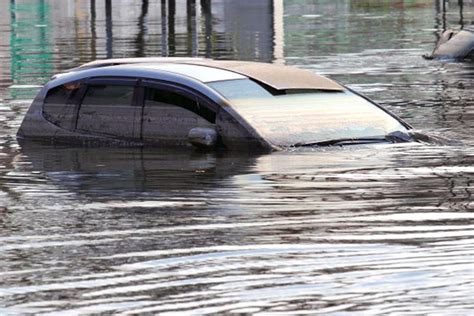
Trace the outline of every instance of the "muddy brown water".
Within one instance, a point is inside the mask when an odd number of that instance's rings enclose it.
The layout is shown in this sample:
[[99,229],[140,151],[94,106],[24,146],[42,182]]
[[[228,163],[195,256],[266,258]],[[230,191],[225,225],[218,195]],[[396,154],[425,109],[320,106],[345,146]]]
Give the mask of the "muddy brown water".
[[[163,12],[159,1],[115,1],[110,20],[101,1],[91,11],[90,2],[24,0],[0,3],[0,314],[159,313],[241,313],[408,314],[437,314],[466,315],[474,311],[474,188],[474,63],[431,62],[420,58],[434,47],[438,32],[445,27],[458,27],[474,23],[473,5],[438,7],[435,1],[401,1],[386,3],[375,1],[291,1],[255,4],[251,1],[212,1],[210,8],[205,0],[187,8],[185,1],[177,1],[174,10],[171,1]],[[289,64],[330,76],[383,104],[420,130],[460,141],[441,146],[413,144],[291,150],[261,156],[154,149],[107,148],[85,148],[16,142],[15,133],[37,89],[53,74],[96,58],[109,57],[198,55],[224,59],[245,59]]]

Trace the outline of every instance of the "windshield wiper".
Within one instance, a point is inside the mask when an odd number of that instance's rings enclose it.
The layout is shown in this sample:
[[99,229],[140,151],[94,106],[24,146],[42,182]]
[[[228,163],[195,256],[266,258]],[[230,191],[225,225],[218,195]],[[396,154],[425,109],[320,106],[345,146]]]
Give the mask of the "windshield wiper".
[[354,138],[343,138],[323,141],[311,142],[300,142],[293,145],[295,147],[323,146],[341,145],[346,143],[349,144],[366,144],[383,142],[398,143],[409,142],[414,141],[413,137],[406,133],[400,131],[396,131],[388,134],[383,137]]
[[295,147],[320,146],[329,146],[346,143],[351,144],[359,144],[374,143],[388,141],[384,138],[342,138],[340,139],[336,139],[323,141],[311,142],[300,142],[293,145]]

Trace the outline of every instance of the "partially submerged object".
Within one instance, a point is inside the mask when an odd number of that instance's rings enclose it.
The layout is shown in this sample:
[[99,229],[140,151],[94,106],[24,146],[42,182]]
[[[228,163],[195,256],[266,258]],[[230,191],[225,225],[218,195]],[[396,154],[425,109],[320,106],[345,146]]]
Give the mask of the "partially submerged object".
[[462,60],[469,59],[474,60],[474,25],[465,29],[459,31],[451,30],[446,30],[442,35],[431,55],[423,56],[427,59],[441,59]]
[[306,70],[263,63],[235,61],[219,61],[195,58],[133,58],[98,61],[83,65],[66,73],[57,75],[41,89],[28,111],[18,132],[20,138],[84,144],[101,144],[108,143],[143,146],[193,146],[206,149],[217,148],[272,151],[291,146],[323,146],[339,144],[388,143],[412,141],[409,125],[379,105],[332,80]]

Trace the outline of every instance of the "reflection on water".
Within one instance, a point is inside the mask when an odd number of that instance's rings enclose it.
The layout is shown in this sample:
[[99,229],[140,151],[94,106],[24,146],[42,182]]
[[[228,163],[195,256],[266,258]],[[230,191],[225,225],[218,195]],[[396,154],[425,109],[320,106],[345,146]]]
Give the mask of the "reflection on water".
[[389,311],[408,312],[416,308],[424,313],[437,309],[436,297],[452,305],[461,313],[471,310],[473,237],[472,191],[473,159],[460,158],[464,148],[428,148],[418,145],[367,147],[277,153],[273,155],[247,157],[152,150],[54,147],[34,144],[22,144],[21,154],[15,158],[13,170],[4,175],[11,199],[4,210],[1,222],[0,247],[3,254],[1,298],[7,300],[9,312],[52,312],[67,309],[74,313],[91,311],[140,312],[193,311],[197,313],[321,310],[326,311]]
[[[421,55],[432,50],[440,30],[473,24],[474,8],[468,1],[315,1],[208,1],[161,0],[71,1],[17,0],[0,2],[0,314],[37,313],[52,314],[101,312],[105,313],[230,312],[255,313],[336,313],[391,314],[421,313],[468,314],[474,309],[473,184],[474,65],[466,63],[442,63],[422,60]],[[297,150],[258,156],[153,149],[77,148],[31,143],[18,144],[14,136],[24,114],[38,87],[54,73],[87,61],[108,56],[119,57],[152,56],[203,56],[226,59],[245,59],[284,63],[326,74],[383,103],[419,129],[463,142],[444,146],[411,144]]]

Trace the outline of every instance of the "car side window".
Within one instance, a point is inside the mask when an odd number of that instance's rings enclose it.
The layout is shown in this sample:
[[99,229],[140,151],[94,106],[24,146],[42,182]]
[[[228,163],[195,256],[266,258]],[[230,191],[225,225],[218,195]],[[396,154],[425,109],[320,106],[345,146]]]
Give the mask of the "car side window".
[[82,106],[122,106],[131,105],[133,97],[134,90],[134,86],[124,85],[105,85],[95,84],[89,86],[87,90],[86,94],[82,102]]
[[45,99],[45,105],[56,104],[64,104],[67,102],[70,92],[64,85],[59,86],[48,91],[48,93]]
[[176,106],[185,109],[194,113],[198,115],[206,120],[211,123],[215,123],[216,114],[214,111],[203,105],[197,100],[188,97],[174,92],[153,88],[145,87],[145,106],[161,107],[172,106]]
[[201,103],[198,98],[185,92],[181,93],[175,90],[162,89],[155,87],[150,87],[144,86],[144,104],[142,116],[142,139],[146,142],[155,142],[172,145],[184,145],[188,143],[188,135],[191,129],[198,127],[207,127],[212,128],[216,118],[215,112],[206,105]]
[[43,106],[43,114],[46,119],[52,123],[60,127],[71,130],[74,129],[76,109],[76,105],[73,101],[81,86],[77,83],[71,83],[59,86],[49,90],[45,99]]
[[100,83],[91,82],[88,86],[79,109],[76,129],[88,133],[102,135],[106,135],[129,139],[138,139],[140,135],[141,108],[134,105],[134,95],[136,87],[135,81],[130,81],[130,84],[122,83]]

